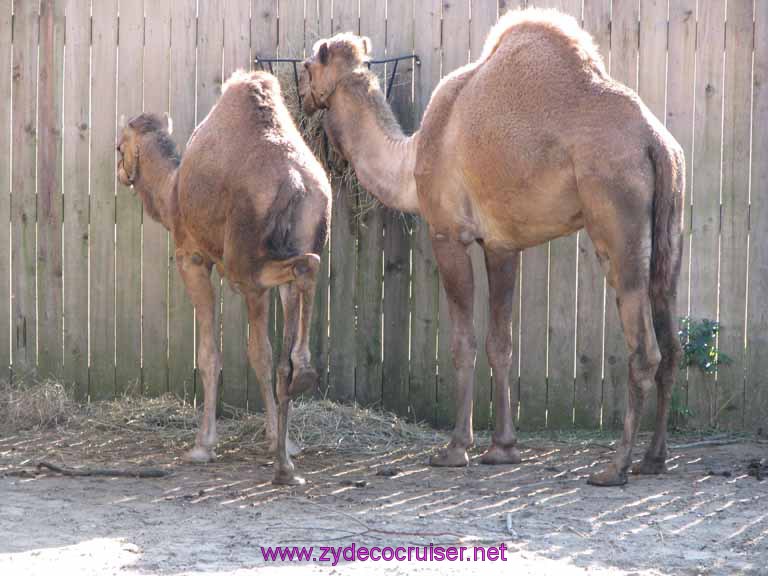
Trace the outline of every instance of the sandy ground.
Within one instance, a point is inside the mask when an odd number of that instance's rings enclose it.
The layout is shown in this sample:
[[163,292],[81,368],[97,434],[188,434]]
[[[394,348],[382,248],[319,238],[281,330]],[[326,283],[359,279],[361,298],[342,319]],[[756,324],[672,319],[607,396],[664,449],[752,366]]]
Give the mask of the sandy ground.
[[[260,546],[315,546],[314,557],[320,546],[409,546],[420,545],[507,546],[505,573],[520,575],[620,574],[627,575],[768,574],[768,482],[746,474],[750,460],[768,457],[768,445],[755,440],[720,446],[697,446],[672,450],[669,474],[662,477],[634,477],[625,488],[598,489],[587,485],[584,478],[612,454],[608,437],[523,436],[523,464],[491,468],[474,463],[465,469],[430,469],[424,463],[432,447],[395,445],[366,449],[347,447],[307,449],[295,462],[309,482],[299,489],[271,486],[270,456],[261,449],[224,440],[216,464],[190,465],[179,461],[183,446],[151,432],[81,430],[17,433],[0,439],[0,575],[60,574],[101,575],[193,574],[197,575],[262,574],[487,574],[501,562],[363,562],[359,561],[284,563],[264,561]],[[104,478],[68,478],[50,473],[34,473],[34,464],[44,459],[74,466],[113,466],[146,465],[171,469],[174,474],[160,479]],[[395,467],[401,471],[393,477],[376,473]],[[675,444],[691,443],[691,436],[672,438]]]

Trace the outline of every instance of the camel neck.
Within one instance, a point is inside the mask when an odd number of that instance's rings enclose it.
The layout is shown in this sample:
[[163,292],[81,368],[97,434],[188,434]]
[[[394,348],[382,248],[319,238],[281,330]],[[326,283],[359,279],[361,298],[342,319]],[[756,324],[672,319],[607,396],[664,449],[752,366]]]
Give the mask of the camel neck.
[[331,98],[329,109],[326,113],[326,125],[331,137],[346,159],[351,163],[362,186],[386,206],[403,212],[418,213],[419,208],[414,175],[416,156],[417,135],[405,136],[395,120],[383,95],[367,74],[361,74],[350,81],[340,82]]
[[178,160],[162,156],[151,149],[146,151],[141,155],[139,173],[134,187],[141,198],[147,213],[152,219],[159,222],[168,230],[172,230],[175,219],[174,211],[176,204],[174,196],[178,165]]

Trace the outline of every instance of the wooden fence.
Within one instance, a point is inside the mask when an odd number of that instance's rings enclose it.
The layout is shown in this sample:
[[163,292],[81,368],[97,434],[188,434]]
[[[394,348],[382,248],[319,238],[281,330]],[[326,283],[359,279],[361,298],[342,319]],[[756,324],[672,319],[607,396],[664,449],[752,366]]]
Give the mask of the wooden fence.
[[[144,215],[138,199],[115,183],[117,118],[144,110],[171,113],[177,142],[182,144],[217,99],[222,81],[237,67],[250,68],[256,55],[303,56],[318,38],[349,29],[372,37],[375,56],[417,53],[421,63],[400,62],[392,102],[406,129],[413,131],[440,77],[479,55],[485,35],[501,12],[526,2],[487,0],[0,0],[0,220],[10,225],[0,246],[0,379],[34,372],[75,382],[80,397],[109,398],[126,392],[154,394],[170,391],[190,399],[196,391],[193,312],[177,274],[166,231]],[[692,411],[690,424],[767,430],[768,411],[768,171],[768,2],[761,0],[527,0],[529,5],[557,7],[575,16],[596,39],[613,76],[635,89],[684,147],[687,160],[685,251],[678,314],[721,320],[720,346],[734,361],[711,377],[694,370],[681,374],[675,409]],[[374,404],[443,426],[453,418],[454,382],[449,343],[450,323],[424,223],[383,209],[362,210],[363,199],[337,184],[330,246],[324,257],[313,334],[313,349],[329,397]],[[578,234],[524,252],[517,288],[520,304],[514,320],[515,348],[513,391],[521,427],[615,427],[622,418],[626,394],[626,352],[613,299],[585,234]],[[246,360],[247,316],[242,301],[224,284],[221,289],[224,401],[235,406],[259,408],[258,386]],[[486,280],[479,248],[473,248],[477,290],[475,310],[479,341],[475,409],[477,426],[486,427],[492,420],[491,372],[483,352],[488,317]],[[280,315],[275,307],[273,334],[280,334]]]

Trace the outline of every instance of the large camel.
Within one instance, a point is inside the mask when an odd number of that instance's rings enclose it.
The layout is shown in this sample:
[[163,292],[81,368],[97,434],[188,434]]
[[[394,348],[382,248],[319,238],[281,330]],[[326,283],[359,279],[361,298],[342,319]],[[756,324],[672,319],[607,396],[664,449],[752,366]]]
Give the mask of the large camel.
[[634,92],[609,77],[591,37],[569,17],[553,11],[527,10],[507,13],[489,34],[480,59],[446,76],[433,93],[419,130],[409,138],[403,134],[367,66],[371,40],[345,33],[317,42],[302,71],[301,88],[306,113],[325,108],[324,125],[330,141],[352,164],[362,185],[389,207],[421,214],[428,223],[433,249],[446,293],[453,325],[452,350],[458,384],[455,429],[449,444],[430,459],[435,466],[463,466],[468,463],[467,448],[473,444],[472,407],[476,344],[473,322],[473,272],[467,247],[477,241],[484,249],[489,285],[491,317],[486,349],[494,375],[495,434],[481,461],[486,464],[519,463],[509,390],[512,338],[513,288],[520,250],[587,228],[616,299],[629,352],[629,392],[622,439],[611,465],[588,479],[594,485],[625,484],[645,395],[657,382],[658,412],[653,440],[636,472],[654,474],[665,470],[667,414],[680,354],[672,316],[681,257],[681,217],[684,188],[684,159],[680,146]]
[[[309,334],[319,257],[327,237],[331,200],[330,184],[324,171],[302,139],[284,104],[277,79],[267,73],[235,72],[225,85],[220,100],[191,136],[183,160],[170,137],[168,119],[144,113],[127,122],[118,141],[118,181],[138,192],[148,215],[163,224],[173,235],[177,267],[196,312],[199,329],[198,365],[204,385],[204,411],[200,430],[188,459],[207,462],[215,457],[217,384],[221,366],[215,318],[217,301],[210,277],[213,265],[246,300],[250,325],[248,357],[258,379],[266,410],[266,435],[273,450],[277,450],[274,483],[301,484],[290,458],[287,424],[290,397],[315,386],[318,377],[310,362]],[[277,411],[272,388],[272,351],[268,336],[269,288],[279,286],[285,321],[283,352],[277,371]]]

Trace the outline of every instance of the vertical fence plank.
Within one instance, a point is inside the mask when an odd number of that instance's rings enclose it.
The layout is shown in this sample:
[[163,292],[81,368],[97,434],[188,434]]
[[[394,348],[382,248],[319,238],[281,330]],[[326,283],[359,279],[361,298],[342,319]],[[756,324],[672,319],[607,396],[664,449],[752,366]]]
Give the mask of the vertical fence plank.
[[[491,409],[492,395],[491,370],[486,352],[486,340],[489,323],[489,301],[488,280],[483,249],[476,242],[469,249],[474,271],[474,320],[477,345],[477,358],[475,368],[474,401],[474,428],[488,428],[491,424]],[[470,61],[480,57],[485,39],[489,31],[498,19],[498,0],[471,0],[471,19],[469,23],[470,49]]]
[[[142,318],[141,296],[142,262],[142,202],[138,196],[118,183],[116,199],[116,315],[116,391],[118,395],[128,392],[141,394],[141,340]],[[143,83],[144,1],[124,2],[120,9],[119,25],[117,115],[126,122],[142,111],[143,99]]]
[[[319,378],[318,393],[324,394],[327,388],[328,368],[328,349],[329,343],[328,334],[330,254],[330,243],[326,242],[321,255],[321,266],[317,276],[316,293],[314,307],[314,314],[310,336],[310,349]],[[304,31],[305,37],[305,53],[309,56],[316,41],[329,35],[331,27],[331,0],[307,0]],[[322,161],[322,157],[317,158]]]
[[[452,324],[446,295],[441,277],[439,303],[438,375],[437,393],[436,422],[439,426],[453,426],[456,403],[456,378],[451,347]],[[443,76],[468,63],[469,54],[469,0],[444,0],[442,5],[443,25],[442,70]]]
[[62,353],[62,211],[63,207],[62,188],[62,106],[64,41],[65,25],[64,2],[57,0],[43,0],[40,5],[40,19],[38,111],[39,142],[38,149],[37,176],[38,180],[37,205],[38,234],[37,239],[37,290],[41,296],[38,300],[38,373],[40,377],[62,377]]
[[[605,298],[605,329],[603,408],[603,427],[618,428],[622,425],[626,404],[628,379],[627,349],[617,308],[615,291],[608,286]],[[610,73],[613,78],[636,90],[637,86],[637,74],[639,31],[639,15],[637,2],[614,0],[613,5],[611,28],[611,48]]]
[[[383,407],[404,416],[408,415],[409,405],[409,337],[410,297],[409,293],[410,249],[409,229],[414,219],[392,210],[385,210],[383,215],[385,235],[384,242],[383,363]],[[388,0],[387,9],[386,52],[389,57],[414,53],[414,24],[413,3],[407,0]],[[390,100],[394,112],[406,134],[410,134],[414,128],[414,109],[412,95],[414,67],[412,61],[405,60],[399,62]]]
[[[172,4],[171,25],[171,65],[170,112],[173,119],[173,137],[183,155],[187,141],[195,126],[196,27],[196,0],[174,0]],[[190,399],[194,392],[194,317],[193,308],[185,290],[184,284],[176,268],[175,247],[171,239],[168,302],[169,311],[168,372],[169,390],[184,400]]]
[[[151,219],[145,209],[143,217],[142,296],[143,319],[142,324],[143,387],[146,394],[153,395],[165,393],[168,389],[167,341],[168,297],[167,291],[168,273],[168,232],[161,224]],[[171,3],[147,2],[145,6],[145,40],[144,57],[147,64],[144,68],[144,104],[147,111],[160,114],[169,112],[170,60],[170,33]]]
[[[599,428],[601,421],[603,379],[603,343],[605,279],[602,268],[597,258],[594,247],[586,231],[582,230],[578,234],[578,265],[576,359],[576,377],[574,405],[574,419],[576,427],[587,428]],[[611,46],[610,27],[611,0],[584,0],[583,12],[584,28],[593,35],[607,68],[609,61],[609,54]]]
[[278,49],[281,57],[302,58],[304,53],[304,2],[278,2],[278,30],[279,34],[278,43]]
[[[660,121],[664,122],[665,106],[667,42],[668,30],[668,0],[642,0],[640,7],[639,58],[638,93],[645,103]],[[652,429],[654,425],[657,401],[656,389],[652,389],[646,396],[644,411],[641,424],[645,428]]]
[[[356,355],[351,352],[356,349],[355,316],[356,297],[355,292],[357,274],[355,217],[353,207],[353,192],[346,183],[337,181],[333,182],[334,190],[331,233],[330,296],[330,350],[329,389],[333,398],[346,401],[353,400],[355,393],[355,369]],[[333,4],[333,32],[358,31],[358,4],[356,0],[335,0]]]
[[[700,2],[697,23],[696,82],[695,93],[695,127],[693,160],[691,253],[690,304],[691,316],[696,319],[716,319],[717,308],[721,151],[723,87],[724,15],[725,4],[724,0],[713,0],[709,2]],[[688,407],[692,411],[694,423],[699,426],[713,425],[716,384],[714,376],[705,374],[696,368],[689,371]]]
[[720,265],[720,325],[719,347],[731,357],[732,364],[718,368],[716,408],[716,425],[728,428],[741,428],[743,423],[745,356],[745,332],[747,259],[737,256],[748,253],[750,130],[751,118],[745,111],[750,109],[752,93],[753,0],[730,0],[727,5],[724,100],[722,190]]
[[[574,359],[576,339],[576,304],[578,247],[576,235],[550,241],[548,320],[547,401],[547,426],[551,428],[562,428],[571,426],[573,422],[574,383]],[[581,24],[582,12],[582,0],[537,0],[536,6],[555,8],[573,17]]]
[[[436,392],[436,346],[438,319],[438,296],[439,283],[436,265],[432,251],[428,227],[420,216],[415,223],[412,233],[412,268],[411,272],[412,292],[411,325],[411,368],[409,394],[414,420],[432,420],[434,416]],[[414,73],[416,117],[421,120],[433,90],[440,78],[441,10],[441,0],[428,0],[415,3],[414,21],[415,31],[414,46],[421,62]]]
[[[384,208],[377,205],[377,201],[366,191],[360,190],[357,196],[356,218],[358,243],[358,270],[356,296],[358,314],[356,346],[355,396],[358,403],[368,405],[380,402],[382,397],[382,357],[381,353],[382,339],[382,296],[383,218]],[[385,56],[386,42],[386,0],[375,0],[366,3],[360,15],[360,33],[371,39],[373,59]],[[384,67],[380,66],[373,68],[382,82],[386,79]]]
[[[248,326],[248,312],[243,298],[233,289],[225,278],[221,284],[223,302],[222,307],[222,342],[223,382],[222,401],[230,406],[245,409],[247,404],[249,366],[247,352]],[[224,4],[223,70],[221,79],[225,82],[234,71],[241,68],[250,69],[250,23],[249,19],[250,5],[249,0],[228,0]]]
[[765,352],[768,347],[768,308],[763,304],[768,298],[768,244],[765,240],[768,235],[768,3],[757,1],[755,7],[753,100],[752,101],[752,146],[750,235],[748,323],[748,365],[745,419],[746,429],[764,435],[768,432],[768,386],[765,381],[768,370],[768,356]]
[[11,114],[12,106],[7,105],[11,100],[12,64],[12,0],[0,0],[0,101],[5,102],[6,106],[0,116],[0,227],[0,299],[0,381],[10,378],[11,348],[11,319],[9,314],[11,299],[11,239],[10,235],[11,207],[10,183],[11,179]]
[[[677,316],[681,317],[688,314],[689,298],[689,275],[692,173],[693,147],[693,107],[696,42],[696,0],[680,0],[669,5],[669,31],[666,121],[667,127],[682,147],[685,155],[686,185],[684,207],[683,246],[683,254],[680,278],[678,282]],[[678,379],[678,386],[673,392],[673,404],[684,407],[687,387],[687,372],[681,369]],[[671,418],[676,421],[679,415],[674,411]]]
[[116,69],[117,31],[117,0],[92,3],[92,40],[91,93],[99,96],[92,99],[91,120],[92,127],[90,187],[91,191],[90,222],[91,237],[90,256],[90,347],[91,353],[90,394],[93,399],[113,398],[115,391],[115,342],[114,338],[115,318],[115,258],[114,254],[115,214]]
[[36,109],[38,30],[38,15],[37,2],[16,3],[14,21],[12,131],[13,144],[12,189],[12,260],[13,370],[16,375],[22,375],[36,369],[36,298],[35,285],[36,265],[35,242],[36,207]]
[[[223,19],[224,11],[223,0],[211,0],[204,2],[198,2],[198,14],[197,83],[196,92],[197,96],[196,124],[202,122],[219,97],[222,81],[223,35]],[[214,293],[217,297],[216,302],[220,302],[220,278],[214,268],[210,278],[214,288]],[[220,308],[217,304],[214,309],[214,326],[219,327],[216,337],[220,344]],[[201,380],[196,377],[195,397],[201,402],[203,395]]]
[[90,0],[68,0],[66,6],[66,73],[64,77],[63,163],[64,215],[63,222],[64,270],[63,330],[64,348],[64,378],[67,383],[74,383],[75,397],[81,400],[88,396],[88,255],[89,215],[88,172],[90,121],[89,83],[90,71]]

